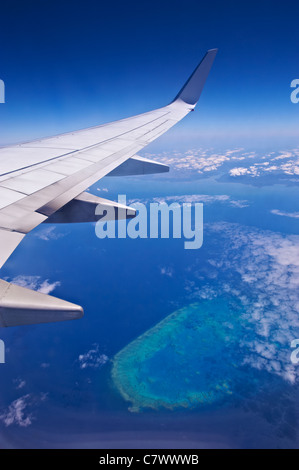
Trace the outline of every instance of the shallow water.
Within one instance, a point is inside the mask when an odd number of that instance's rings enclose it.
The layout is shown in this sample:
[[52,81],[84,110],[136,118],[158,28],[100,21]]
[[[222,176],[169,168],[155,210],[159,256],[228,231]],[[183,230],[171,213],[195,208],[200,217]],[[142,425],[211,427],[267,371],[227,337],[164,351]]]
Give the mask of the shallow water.
[[239,303],[225,298],[219,298],[198,303],[194,303],[176,311],[128,345],[115,356],[112,374],[115,383],[122,396],[132,404],[131,411],[138,411],[144,408],[158,409],[162,407],[173,409],[180,407],[191,408],[198,406],[204,406],[220,401],[236,392],[239,383],[249,380],[248,370],[242,363],[243,352],[239,346],[244,335],[248,335],[247,323],[242,317],[243,309]]

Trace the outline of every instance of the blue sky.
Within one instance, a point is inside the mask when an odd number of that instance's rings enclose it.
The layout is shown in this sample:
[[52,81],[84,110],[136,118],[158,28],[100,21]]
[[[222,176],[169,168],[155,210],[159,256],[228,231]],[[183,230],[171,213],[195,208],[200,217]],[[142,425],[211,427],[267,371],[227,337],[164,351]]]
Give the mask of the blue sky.
[[32,0],[27,2],[15,1],[1,5],[1,25],[0,32],[1,48],[0,77],[6,83],[6,103],[0,105],[0,145],[74,130],[129,116],[162,106],[171,101],[208,48],[219,47],[219,52],[199,105],[201,112],[194,113],[151,147],[154,148],[189,146],[296,146],[298,142],[299,106],[290,102],[290,82],[295,78],[299,78],[298,21],[299,6],[293,1],[276,2],[263,0],[258,2],[215,1],[211,3],[196,0],[139,2],[135,1],[116,1],[104,2],[95,0],[50,2]]

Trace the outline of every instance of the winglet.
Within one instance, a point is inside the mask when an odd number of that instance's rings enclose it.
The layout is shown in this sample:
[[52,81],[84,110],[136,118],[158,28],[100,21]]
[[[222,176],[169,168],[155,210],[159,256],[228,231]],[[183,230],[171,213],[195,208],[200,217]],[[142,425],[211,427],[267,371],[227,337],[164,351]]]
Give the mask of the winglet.
[[207,51],[204,57],[185,84],[173,101],[180,100],[188,104],[195,106],[200,97],[202,91],[218,50],[219,49],[212,49]]

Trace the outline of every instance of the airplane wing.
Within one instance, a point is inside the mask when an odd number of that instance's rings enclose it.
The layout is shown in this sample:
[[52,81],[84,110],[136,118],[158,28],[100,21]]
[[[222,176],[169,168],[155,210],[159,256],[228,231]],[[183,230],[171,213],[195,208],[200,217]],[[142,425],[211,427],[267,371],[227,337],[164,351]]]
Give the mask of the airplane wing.
[[[167,106],[139,115],[111,123],[18,145],[11,146],[0,149],[0,269],[25,236],[38,225],[45,222],[76,222],[97,220],[94,208],[100,203],[104,207],[113,205],[117,211],[126,207],[83,192],[89,187],[104,176],[141,174],[162,172],[169,170],[166,166],[138,156],[138,152],[169,129],[193,110],[200,96],[218,49],[213,49],[208,51],[189,79],[174,100]],[[12,326],[80,318],[83,314],[83,307],[0,280],[0,326]]]

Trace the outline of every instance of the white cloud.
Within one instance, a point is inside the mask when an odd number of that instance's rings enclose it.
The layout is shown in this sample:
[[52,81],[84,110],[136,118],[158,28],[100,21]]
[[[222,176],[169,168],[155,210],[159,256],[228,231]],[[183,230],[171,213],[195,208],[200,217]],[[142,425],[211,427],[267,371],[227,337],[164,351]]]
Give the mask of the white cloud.
[[7,427],[13,425],[17,425],[21,427],[27,427],[31,425],[33,420],[35,419],[33,415],[32,410],[46,400],[48,393],[40,393],[39,395],[27,394],[20,397],[15,400],[9,405],[7,409],[3,411],[0,415],[0,419]]
[[15,379],[14,382],[16,385],[16,389],[21,389],[25,387],[26,383],[26,381],[19,378],[17,379]]
[[234,154],[239,153],[244,149],[234,149],[225,151],[221,153],[218,153],[212,150],[192,149],[183,153],[177,152],[173,152],[170,154],[164,153],[157,155],[145,154],[145,157],[151,158],[163,163],[170,165],[172,169],[179,170],[191,170],[196,171],[199,173],[204,173],[217,170],[222,164],[231,160],[241,160],[246,157],[242,155],[236,155]]
[[271,210],[271,213],[275,215],[288,217],[293,218],[299,218],[299,212],[287,212],[276,209],[272,209],[274,210]]
[[160,270],[161,275],[163,275],[169,277],[173,277],[174,271],[172,267],[161,267]]
[[33,420],[32,414],[27,412],[27,408],[30,402],[31,397],[29,393],[17,399],[10,404],[8,408],[4,413],[0,414],[0,420],[6,425],[4,426],[9,426],[13,424],[16,424],[22,427],[27,427],[32,424],[32,418]]
[[[195,279],[188,280],[186,290],[191,298],[211,299],[227,294],[237,298],[244,305],[244,312],[243,316],[248,325],[248,335],[240,341],[240,352],[243,352],[243,361],[251,366],[277,375],[293,384],[299,376],[299,370],[291,363],[290,356],[292,351],[290,345],[292,340],[299,337],[299,236],[291,235],[284,235],[275,232],[265,231],[229,223],[219,223],[210,225],[206,224],[206,237],[217,239],[216,255],[212,256],[212,250],[208,262],[211,267],[202,271],[200,267],[195,273]],[[225,247],[224,251],[219,254],[219,244]]]
[[281,152],[276,156],[274,157],[272,152],[266,156],[262,157],[262,159],[267,158],[267,162],[257,162],[252,165],[248,167],[236,167],[229,170],[229,174],[234,177],[246,175],[252,177],[259,177],[271,173],[276,173],[288,175],[299,175],[299,154],[298,149],[294,149],[294,150],[286,152]]
[[233,176],[239,176],[248,174],[248,169],[243,167],[236,167],[238,168],[234,168],[230,170],[230,175]]
[[277,156],[273,158],[272,157],[272,161],[274,161],[284,159],[291,158],[293,157],[293,153],[291,152],[283,152],[285,153],[281,153]]
[[36,232],[34,233],[36,237],[42,240],[47,241],[52,240],[56,240],[65,236],[65,234],[57,232],[57,227],[53,225],[49,225],[48,227],[40,229]]
[[61,285],[60,281],[56,281],[51,283],[49,280],[42,280],[40,276],[26,276],[20,275],[15,277],[11,280],[9,282],[22,287],[37,291],[42,293],[47,294],[51,293],[55,288]]
[[108,188],[97,188],[97,191],[101,192],[100,191],[104,192],[108,192]]
[[243,208],[249,206],[249,202],[245,200],[234,200],[228,195],[218,195],[196,194],[188,194],[184,195],[176,196],[177,195],[162,197],[155,197],[148,199],[132,199],[127,202],[131,204],[139,202],[146,204],[149,203],[168,203],[177,202],[181,204],[185,203],[188,204],[200,203],[207,204],[221,203],[228,204],[234,207]]
[[98,368],[105,364],[109,359],[108,356],[99,352],[99,345],[95,344],[92,349],[91,349],[87,352],[83,354],[79,355],[78,359],[80,368],[82,369],[91,368]]
[[[263,155],[252,152],[244,152],[244,149],[234,149],[218,152],[213,149],[191,149],[183,152],[174,151],[170,153],[164,152],[160,154],[144,154],[144,156],[168,165],[170,166],[172,172],[179,172],[181,176],[183,171],[192,171],[203,175],[207,175],[211,172],[219,170],[233,177],[248,176],[254,178],[273,173],[281,174],[290,176],[299,175],[299,149],[294,149],[286,151],[274,152],[270,152]],[[238,161],[242,162],[242,166],[231,167]],[[164,173],[163,178],[168,177]]]
[[244,208],[249,206],[249,202],[246,200],[230,200],[229,202],[231,206],[239,208]]

